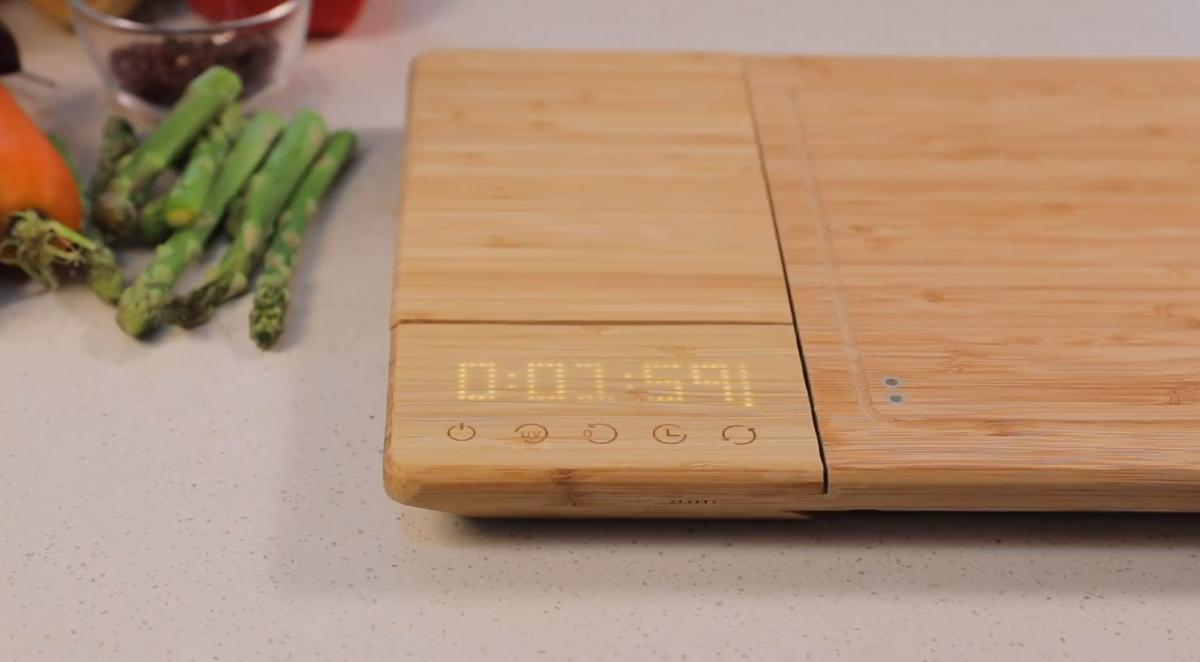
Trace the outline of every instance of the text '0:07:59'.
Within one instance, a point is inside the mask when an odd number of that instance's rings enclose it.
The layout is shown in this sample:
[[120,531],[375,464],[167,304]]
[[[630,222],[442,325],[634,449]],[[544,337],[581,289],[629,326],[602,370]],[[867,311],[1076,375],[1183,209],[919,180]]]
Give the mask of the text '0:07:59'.
[[457,396],[459,401],[498,401],[502,390],[508,395],[528,401],[611,401],[614,393],[636,389],[646,391],[642,399],[648,402],[679,403],[702,399],[722,401],[746,407],[754,407],[755,401],[749,370],[744,363],[659,361],[615,366],[595,361],[540,361],[508,366],[492,361],[466,361],[457,364]]

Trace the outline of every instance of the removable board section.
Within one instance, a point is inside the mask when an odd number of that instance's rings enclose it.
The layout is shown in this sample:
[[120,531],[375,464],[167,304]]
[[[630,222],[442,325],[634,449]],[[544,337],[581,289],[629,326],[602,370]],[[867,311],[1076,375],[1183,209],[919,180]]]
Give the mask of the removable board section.
[[658,55],[494,52],[435,52],[421,56],[413,67],[403,215],[393,321],[708,322],[791,323],[791,314],[746,92],[741,58],[730,55]]
[[823,466],[791,325],[726,325],[624,326],[485,324],[436,325],[402,324],[394,329],[388,443],[385,455],[387,488],[394,498],[409,504],[473,515],[622,515],[795,516],[797,499],[822,493]]
[[843,506],[913,508],[1064,508],[1193,510],[1200,507],[1200,66],[1200,62],[1036,61],[755,58],[748,60],[752,95],[829,470],[830,500]]

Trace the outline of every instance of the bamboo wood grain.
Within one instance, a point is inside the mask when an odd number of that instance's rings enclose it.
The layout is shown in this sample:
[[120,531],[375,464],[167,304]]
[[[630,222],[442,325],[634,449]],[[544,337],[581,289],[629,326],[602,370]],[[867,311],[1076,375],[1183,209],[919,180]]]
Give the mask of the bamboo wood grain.
[[[474,515],[787,517],[815,511],[855,509],[1200,510],[1200,256],[1200,62],[1159,61],[745,58],[732,55],[443,51],[423,57],[415,66],[395,299],[385,476],[389,494],[406,503]],[[646,363],[682,365],[748,363],[759,399],[751,415],[703,378],[686,401],[663,401],[670,384],[638,374]],[[561,400],[541,400],[514,367],[498,379],[494,398],[464,401],[454,371],[461,364],[564,367]],[[610,370],[603,401],[584,401],[592,363]],[[720,434],[735,421],[764,432],[751,446],[738,447]],[[584,428],[606,420],[622,433],[611,445],[591,443]],[[662,444],[653,430],[669,419],[690,434],[685,444]],[[544,425],[551,436],[532,445],[516,429],[529,421]],[[448,430],[467,424],[476,433],[468,440],[448,438]],[[806,366],[821,438],[809,414]]]
[[740,58],[732,55],[655,55],[450,51],[425,54],[413,65],[402,229],[393,323],[405,320],[716,322],[790,323],[791,316],[750,114]]
[[756,58],[747,62],[753,102],[829,471],[829,501],[862,507],[1200,509],[1200,342],[1196,293],[1200,288],[1200,103],[1199,62],[1030,61]]

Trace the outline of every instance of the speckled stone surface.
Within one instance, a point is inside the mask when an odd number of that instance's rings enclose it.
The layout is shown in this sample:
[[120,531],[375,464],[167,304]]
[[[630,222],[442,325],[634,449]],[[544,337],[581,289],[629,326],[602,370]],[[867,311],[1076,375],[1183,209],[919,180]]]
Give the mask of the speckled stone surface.
[[[44,297],[5,279],[0,285],[0,660],[505,659],[594,660],[1195,660],[1200,649],[1200,519],[1191,516],[1015,515],[841,515],[800,522],[475,522],[396,506],[382,492],[380,470],[387,359],[387,318],[407,61],[416,50],[439,45],[680,48],[799,52],[1200,55],[1200,6],[1193,2],[883,0],[841,3],[745,2],[372,1],[364,22],[348,37],[312,46],[278,108],[318,107],[334,125],[360,128],[368,152],[306,248],[296,308],[281,351],[262,355],[247,338],[248,300],[237,303],[198,333],[170,332],[147,345],[122,337],[107,309],[82,290]],[[60,80],[59,92],[39,98],[40,118],[91,157],[105,106],[95,79],[68,36],[50,32],[20,4],[0,1],[0,14],[24,37],[29,65]]]

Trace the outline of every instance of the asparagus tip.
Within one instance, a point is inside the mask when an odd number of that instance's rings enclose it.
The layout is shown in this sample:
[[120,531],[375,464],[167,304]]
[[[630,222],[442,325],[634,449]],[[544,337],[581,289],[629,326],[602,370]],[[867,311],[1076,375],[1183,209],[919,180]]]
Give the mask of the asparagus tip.
[[266,350],[271,348],[282,334],[289,300],[288,289],[278,284],[271,283],[259,286],[255,293],[255,300],[250,316],[250,333],[252,338],[261,349]]
[[188,329],[198,327],[211,319],[217,307],[225,300],[229,287],[228,278],[221,278],[209,282],[184,296],[175,298],[167,302],[163,310],[163,319],[167,322]]
[[155,290],[149,290],[138,288],[126,288],[119,297],[117,320],[118,325],[124,332],[133,337],[139,338],[147,334],[159,324],[162,304],[161,297]]
[[95,216],[98,224],[113,234],[120,236],[128,236],[132,231],[137,220],[137,211],[127,196],[106,192],[100,196],[96,202]]

